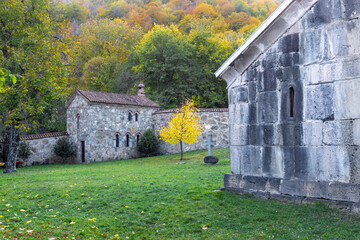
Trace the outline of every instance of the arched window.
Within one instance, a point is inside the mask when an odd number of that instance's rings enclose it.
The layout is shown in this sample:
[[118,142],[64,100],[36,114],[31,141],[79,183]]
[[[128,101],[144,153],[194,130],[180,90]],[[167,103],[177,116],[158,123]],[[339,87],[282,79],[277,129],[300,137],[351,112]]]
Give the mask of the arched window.
[[120,135],[117,131],[117,133],[115,133],[115,137],[116,147],[120,147]]
[[295,95],[294,88],[292,87],[289,88],[289,92],[290,108],[290,117],[294,117],[294,105]]
[[77,129],[80,129],[80,114],[77,114],[76,117],[76,123]]
[[130,135],[128,132],[126,135],[126,139],[125,146],[128,147],[130,146]]
[[130,111],[128,114],[128,121],[131,121],[132,119],[132,115]]
[[136,142],[138,143],[139,142],[141,137],[141,133],[139,131],[136,135]]
[[138,113],[135,113],[135,121],[138,121]]

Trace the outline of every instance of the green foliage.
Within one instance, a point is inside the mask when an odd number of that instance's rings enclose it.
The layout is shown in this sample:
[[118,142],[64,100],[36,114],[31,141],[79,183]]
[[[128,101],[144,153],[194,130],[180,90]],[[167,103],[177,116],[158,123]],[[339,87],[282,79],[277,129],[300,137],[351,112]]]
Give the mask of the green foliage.
[[[22,168],[10,176],[2,176],[0,186],[1,212],[1,235],[6,239],[64,239],[68,238],[83,239],[140,239],[320,239],[358,239],[360,230],[360,218],[358,214],[349,214],[323,204],[296,204],[271,200],[257,199],[248,195],[242,196],[219,190],[223,183],[225,173],[230,173],[230,164],[229,149],[214,149],[214,155],[219,157],[220,163],[209,167],[203,164],[203,158],[207,155],[207,151],[185,152],[186,164],[178,164],[179,154],[147,158],[102,162],[80,165],[46,165]],[[24,232],[18,228],[25,228]]]
[[76,152],[74,144],[72,142],[71,143],[67,137],[63,137],[59,139],[58,139],[55,144],[53,150],[56,155],[62,158],[67,158],[72,157],[76,155]]
[[67,50],[65,43],[59,30],[64,27],[54,22],[49,13],[50,3],[46,0],[36,0],[28,1],[15,0],[11,1],[0,1],[0,68],[11,74],[10,76],[16,76],[16,81],[8,81],[5,86],[6,91],[0,94],[0,117],[3,124],[15,123],[18,129],[25,127],[28,122],[35,126],[38,122],[39,118],[44,111],[53,112],[56,106],[53,103],[64,103],[68,95],[65,89],[67,82],[66,76],[67,72],[63,64],[61,55]]
[[230,54],[233,50],[230,43],[225,39],[213,34],[210,30],[197,31],[193,31],[188,35],[184,35],[174,26],[166,27],[157,25],[153,30],[146,34],[135,50],[138,58],[138,64],[135,69],[144,76],[144,82],[150,91],[150,96],[166,108],[171,108],[181,104],[182,98],[190,98],[195,99],[198,107],[223,107],[227,106],[227,101],[226,84],[224,80],[215,78],[213,73]]
[[29,143],[28,143],[24,141],[23,141],[21,142],[20,142],[18,150],[18,155],[22,160],[26,160],[30,156],[31,152]]
[[187,96],[191,96],[195,94],[194,90],[196,84],[192,76],[192,72],[194,71],[194,63],[191,58],[191,46],[184,35],[174,26],[167,27],[156,25],[153,30],[146,34],[135,51],[139,61],[139,63],[135,69],[145,77],[144,82],[147,88],[149,88],[151,98],[162,104],[169,106],[173,106],[179,104],[182,99]]
[[145,131],[145,133],[141,136],[140,140],[137,144],[137,148],[139,152],[144,154],[149,155],[153,154],[157,152],[159,148],[159,142],[155,134],[152,130],[148,129],[150,130]]

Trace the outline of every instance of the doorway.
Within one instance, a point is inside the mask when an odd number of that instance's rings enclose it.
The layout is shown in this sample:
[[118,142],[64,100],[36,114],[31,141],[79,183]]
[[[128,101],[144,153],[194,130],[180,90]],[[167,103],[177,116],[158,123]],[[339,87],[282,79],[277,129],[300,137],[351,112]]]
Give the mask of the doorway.
[[84,163],[85,163],[85,141],[81,141],[81,162]]

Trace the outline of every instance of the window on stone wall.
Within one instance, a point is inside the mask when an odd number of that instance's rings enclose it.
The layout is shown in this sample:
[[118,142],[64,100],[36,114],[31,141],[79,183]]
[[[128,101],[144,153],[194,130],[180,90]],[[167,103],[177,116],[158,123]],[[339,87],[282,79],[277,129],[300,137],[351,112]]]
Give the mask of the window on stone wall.
[[138,121],[138,113],[135,113],[135,121]]
[[126,147],[129,147],[130,145],[130,135],[128,134],[126,134]]
[[119,133],[116,133],[115,137],[116,137],[115,141],[116,139],[116,147],[119,147],[120,145],[120,137]]
[[141,140],[140,139],[141,134],[139,132],[136,136],[136,141],[137,143]]
[[80,116],[78,113],[76,116],[76,123],[77,129],[80,129]]
[[291,87],[289,89],[290,110],[290,117],[294,117],[294,106],[295,94],[294,89],[295,88]]
[[132,115],[130,111],[128,114],[128,121],[131,121],[132,119]]

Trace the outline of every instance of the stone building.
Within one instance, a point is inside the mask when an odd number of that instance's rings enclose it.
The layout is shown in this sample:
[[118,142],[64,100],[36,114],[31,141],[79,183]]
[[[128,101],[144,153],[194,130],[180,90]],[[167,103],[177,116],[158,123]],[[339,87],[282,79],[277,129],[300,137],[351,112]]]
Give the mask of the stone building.
[[144,91],[144,86],[140,83],[138,95],[131,95],[79,90],[76,91],[68,102],[67,113],[67,131],[72,142],[77,146],[77,162],[89,162],[109,160],[134,158],[138,156],[136,148],[136,144],[139,140],[141,135],[148,129],[152,129],[152,114],[161,107],[146,97]]
[[250,192],[271,198],[322,199],[345,203],[356,207],[360,201],[360,47],[360,0],[286,0],[218,70],[214,75],[223,77],[228,83],[231,163],[231,174],[225,174],[225,189],[241,192]]

